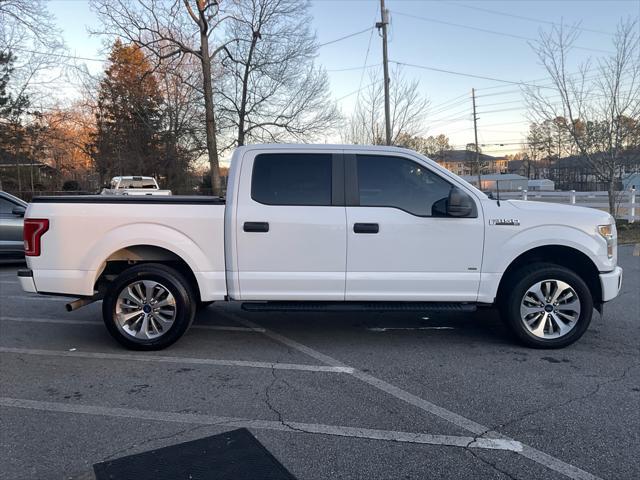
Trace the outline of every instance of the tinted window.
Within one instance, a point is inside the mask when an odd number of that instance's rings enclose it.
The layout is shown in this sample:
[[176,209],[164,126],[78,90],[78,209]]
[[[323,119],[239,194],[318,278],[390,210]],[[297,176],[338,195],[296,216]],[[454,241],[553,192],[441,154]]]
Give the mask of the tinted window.
[[17,205],[12,202],[7,200],[4,198],[0,198],[0,216],[13,216],[12,211]]
[[331,206],[332,162],[332,156],[328,154],[261,154],[256,157],[253,169],[251,195],[254,200],[261,203],[271,205],[302,205]]
[[398,157],[371,155],[357,155],[359,197],[361,206],[373,206],[396,207],[418,216],[446,216],[446,203],[452,186],[446,181],[433,173],[426,168],[410,160]]
[[156,186],[155,182],[151,179],[137,179],[123,179],[120,183],[119,188],[127,189],[144,188],[155,188]]

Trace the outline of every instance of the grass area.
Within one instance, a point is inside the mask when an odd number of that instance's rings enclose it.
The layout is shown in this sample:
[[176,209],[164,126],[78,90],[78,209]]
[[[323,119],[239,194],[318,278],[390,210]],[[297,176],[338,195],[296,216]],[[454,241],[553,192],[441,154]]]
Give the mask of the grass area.
[[616,224],[618,235],[618,244],[640,243],[640,222],[629,223],[628,221],[624,220],[617,220]]

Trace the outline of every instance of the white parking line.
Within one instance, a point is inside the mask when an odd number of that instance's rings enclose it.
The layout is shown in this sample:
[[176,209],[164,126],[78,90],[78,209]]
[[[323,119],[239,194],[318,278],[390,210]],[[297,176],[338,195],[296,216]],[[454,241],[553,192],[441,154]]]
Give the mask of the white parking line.
[[519,442],[496,439],[474,439],[473,437],[440,435],[339,426],[282,421],[257,420],[199,414],[192,414],[122,408],[113,408],[97,406],[0,397],[0,406],[42,411],[104,416],[179,423],[260,429],[350,437],[391,441],[407,443],[438,445],[467,448],[502,450],[518,452],[522,451],[522,446]]
[[20,348],[0,347],[0,353],[42,356],[67,357],[79,358],[117,360],[147,362],[207,365],[224,366],[303,371],[335,373],[352,373],[352,369],[348,367],[337,367],[321,365],[290,364],[288,363],[230,360],[184,357],[179,357],[152,355],[118,354],[97,352],[65,351]]
[[408,330],[412,331],[419,330],[453,330],[455,327],[439,326],[432,326],[428,327],[371,327],[366,329],[373,332],[382,332],[400,330]]
[[0,280],[0,284],[9,284],[18,286],[19,285],[18,281]]
[[13,317],[4,317],[0,317],[0,321],[7,321],[21,323],[40,323],[57,324],[80,325],[84,325],[99,326],[104,325],[98,321],[94,321],[63,319],[37,318]]
[[[265,328],[265,335],[272,339],[310,356],[328,365],[345,368],[352,368],[351,375],[368,384],[426,412],[437,416],[482,438],[489,438],[507,441],[516,441],[511,438],[494,431],[476,422],[423,399],[383,380],[349,366],[338,360],[282,335]],[[518,453],[535,462],[575,480],[601,480],[600,478],[577,467],[527,445],[521,444],[523,449]],[[260,326],[231,312],[224,312],[227,316],[248,327],[260,327]]]
[[[99,321],[76,320],[70,319],[37,318],[15,317],[8,317],[0,317],[0,321],[8,321],[20,323],[41,323],[75,325],[104,326],[103,322]],[[220,325],[205,325],[195,324],[189,328],[209,330],[226,331],[264,333],[264,328],[255,328]]]

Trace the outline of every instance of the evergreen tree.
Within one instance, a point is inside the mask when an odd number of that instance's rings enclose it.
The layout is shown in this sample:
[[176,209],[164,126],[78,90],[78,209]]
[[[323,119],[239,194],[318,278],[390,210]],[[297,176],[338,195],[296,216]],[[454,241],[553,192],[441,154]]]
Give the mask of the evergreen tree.
[[134,45],[126,45],[116,39],[109,58],[110,64],[105,73],[105,77],[100,84],[98,98],[98,108],[96,116],[97,131],[93,140],[93,154],[98,171],[103,181],[114,175],[158,175],[161,161],[160,142],[161,117],[160,110],[162,100],[157,82],[153,74],[151,65],[139,47]]

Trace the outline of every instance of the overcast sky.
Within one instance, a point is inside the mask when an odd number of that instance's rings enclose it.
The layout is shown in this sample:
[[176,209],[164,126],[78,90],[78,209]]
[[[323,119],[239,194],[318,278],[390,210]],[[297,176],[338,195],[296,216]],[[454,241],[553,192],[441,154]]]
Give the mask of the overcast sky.
[[[621,18],[640,16],[640,0],[618,1],[555,1],[494,1],[466,0],[462,1],[386,0],[391,19],[389,57],[392,61],[461,73],[512,81],[537,81],[543,83],[545,75],[526,39],[536,39],[540,29],[550,29],[552,22],[571,24],[579,22],[582,29],[578,45],[582,48],[574,50],[570,71],[575,71],[580,62],[588,57],[596,58],[611,50],[611,36]],[[420,90],[433,102],[425,126],[425,135],[446,133],[457,148],[473,140],[470,91],[474,87],[477,91],[479,142],[488,154],[510,153],[519,149],[516,143],[523,140],[527,130],[526,113],[519,88],[511,84],[407,66],[403,66],[406,76],[420,80]],[[348,115],[358,97],[355,91],[369,84],[368,75],[362,68],[365,64],[381,70],[381,40],[376,30],[367,32],[321,47],[317,62],[329,71],[332,92],[344,114]],[[314,26],[320,44],[366,29],[380,19],[379,0],[316,0],[311,4]],[[78,56],[103,57],[102,39],[88,36],[86,27],[96,25],[97,21],[86,0],[50,0],[50,10],[56,17],[71,53]],[[103,66],[97,62],[86,62],[92,71],[99,71]]]

